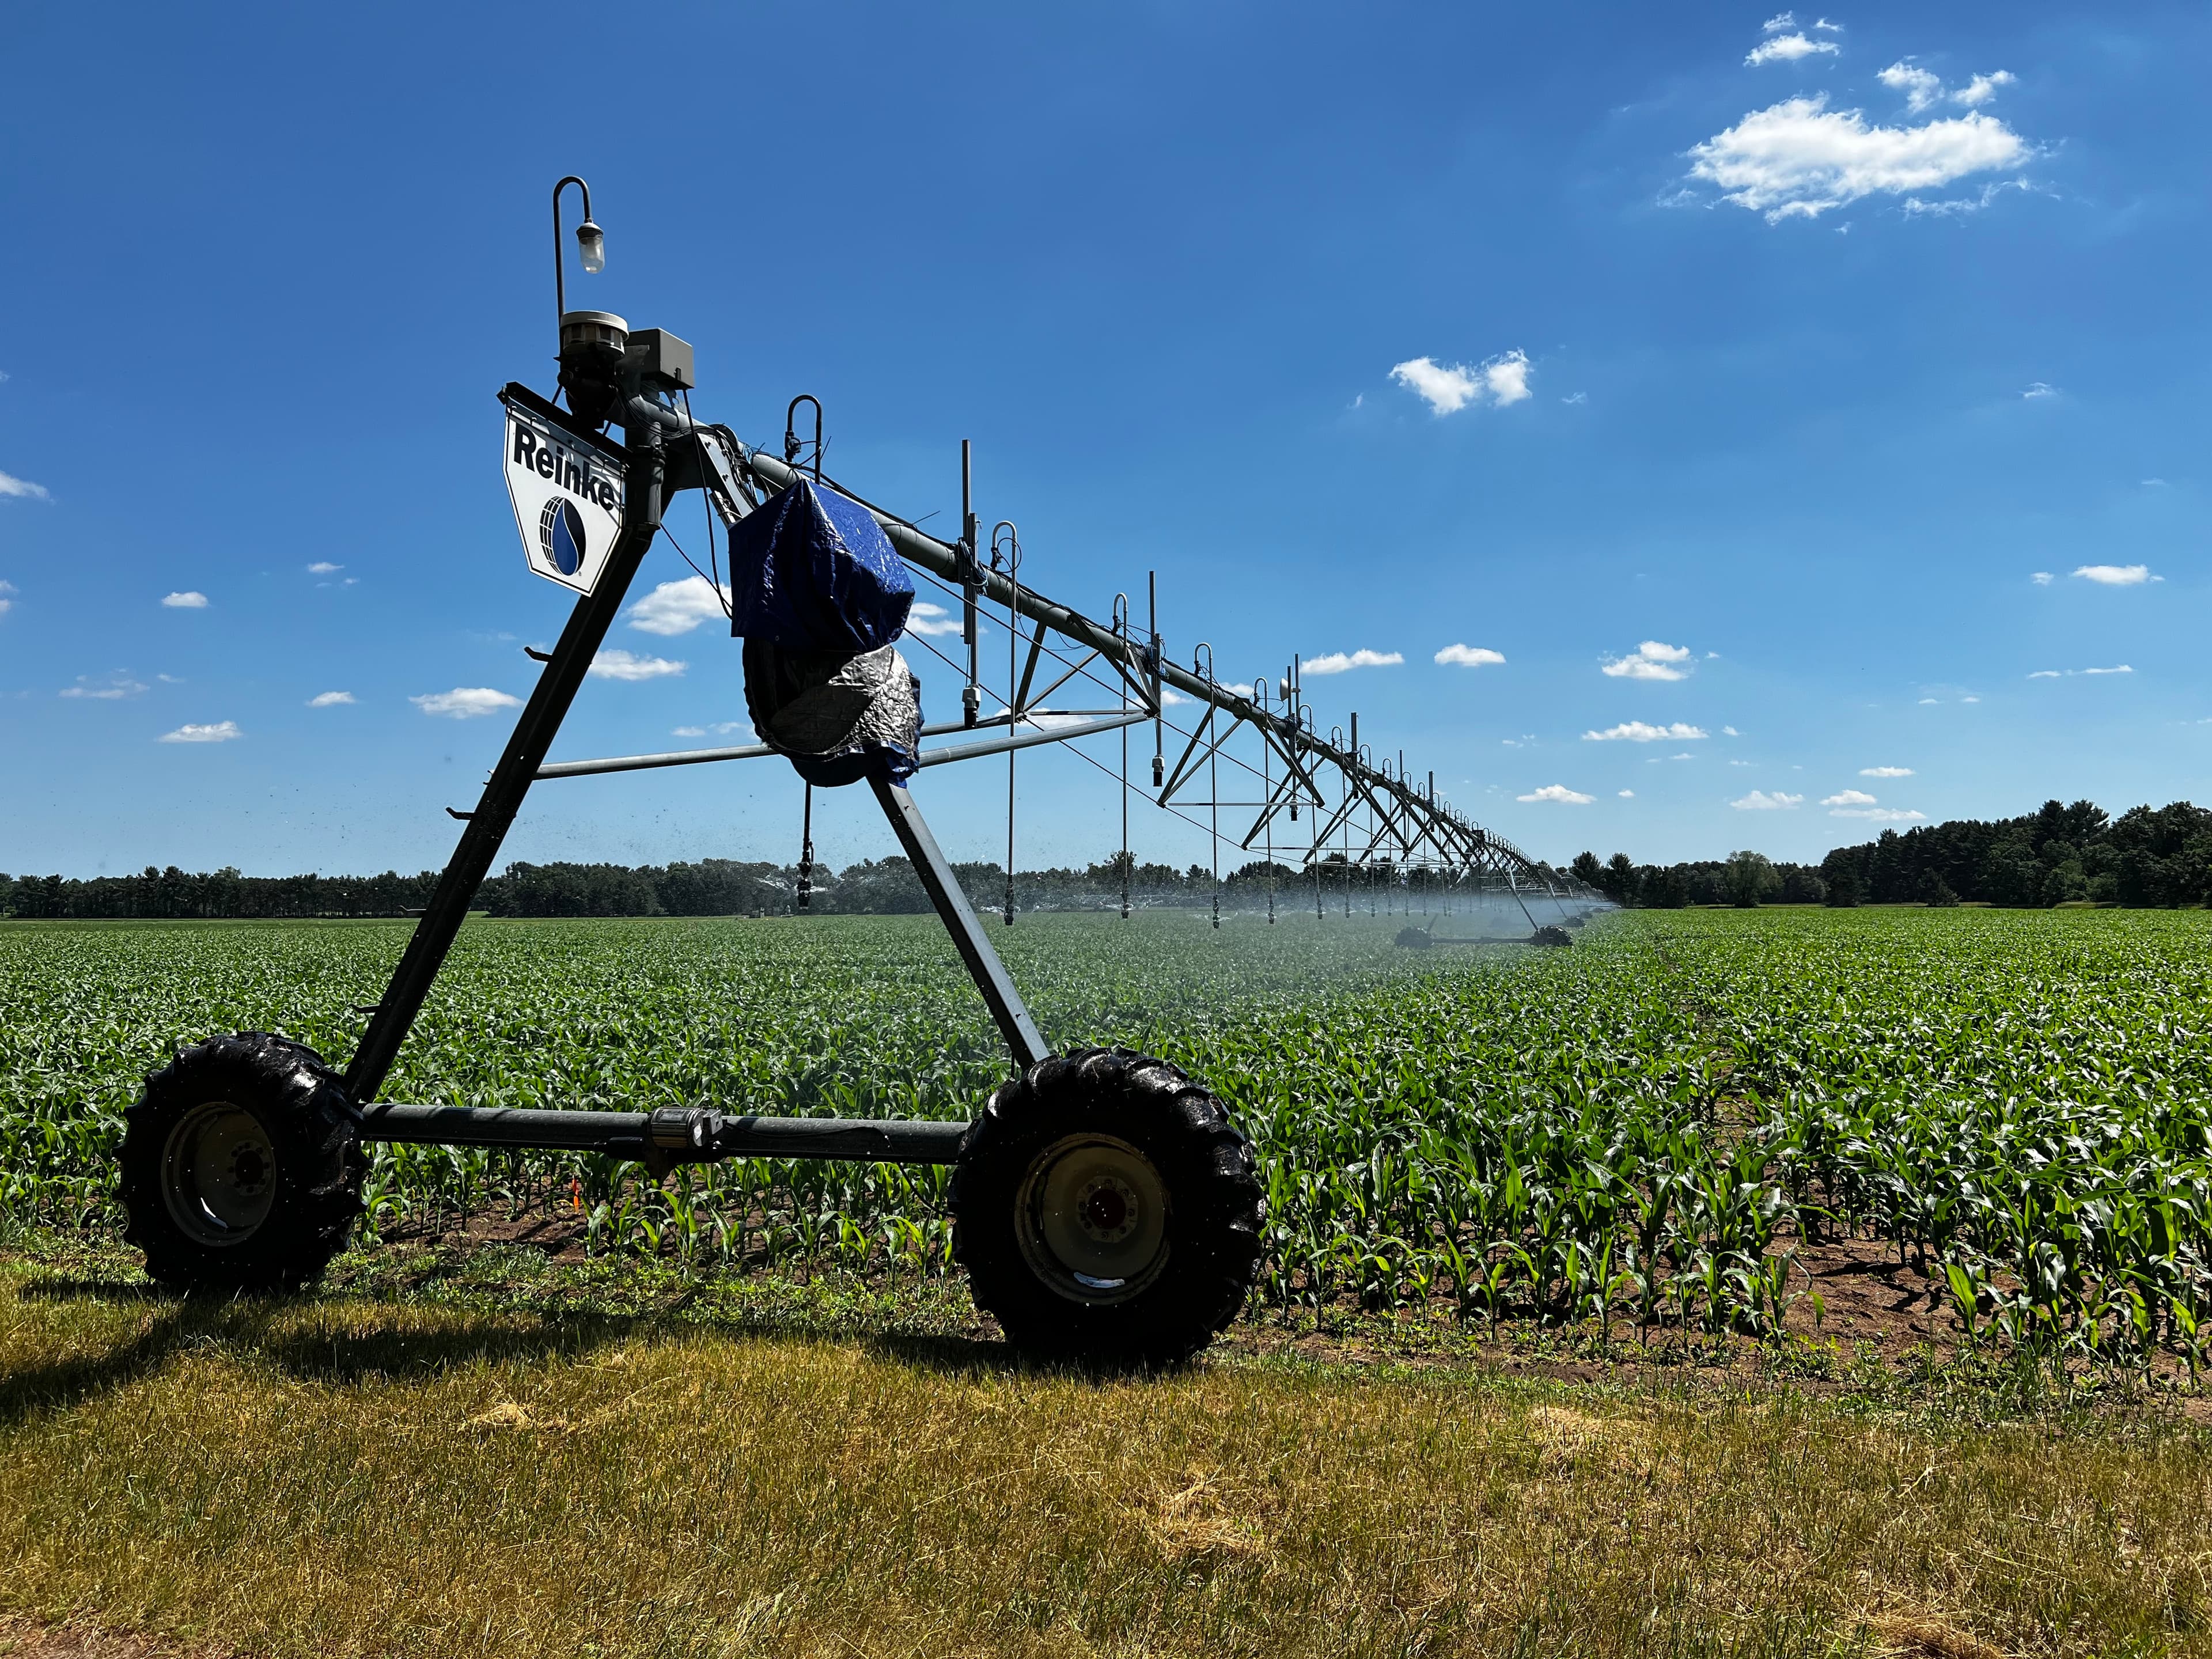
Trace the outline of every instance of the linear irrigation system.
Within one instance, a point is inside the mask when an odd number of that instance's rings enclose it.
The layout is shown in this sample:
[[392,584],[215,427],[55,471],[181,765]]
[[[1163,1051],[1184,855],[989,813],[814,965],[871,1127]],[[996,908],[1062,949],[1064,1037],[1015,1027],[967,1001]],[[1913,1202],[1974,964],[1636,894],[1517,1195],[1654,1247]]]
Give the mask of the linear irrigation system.
[[[963,720],[922,726],[924,738],[1005,727],[1008,735],[922,750],[918,764],[928,767],[1004,752],[1009,756],[1006,921],[1013,913],[1013,751],[1121,731],[1122,915],[1130,911],[1127,799],[1134,793],[1206,834],[1214,849],[1218,921],[1223,810],[1257,812],[1233,846],[1275,865],[1278,854],[1297,856],[1322,904],[1323,873],[1341,874],[1347,906],[1354,873],[1449,890],[1468,886],[1510,893],[1535,929],[1530,898],[1587,905],[1600,896],[1460,812],[1437,793],[1432,769],[1417,784],[1402,758],[1377,760],[1359,738],[1359,714],[1322,738],[1294,656],[1272,689],[1263,677],[1247,688],[1217,679],[1210,645],[1200,642],[1188,669],[1168,659],[1158,623],[1156,575],[1147,578],[1147,624],[1141,636],[1132,629],[1128,596],[1115,594],[1110,623],[1101,623],[1021,583],[1019,533],[1006,520],[994,527],[986,556],[979,553],[969,443],[962,441],[963,538],[948,544],[823,474],[820,404],[804,393],[788,409],[781,458],[744,445],[727,427],[690,424],[685,433],[702,484],[725,526],[733,527],[763,500],[807,477],[865,506],[909,569],[959,603],[965,661],[956,661],[916,635],[906,635],[963,677]],[[544,763],[535,776],[552,779],[774,757],[781,750],[759,744]],[[986,605],[1002,608],[1008,633],[1007,692],[998,711],[987,714],[979,638]],[[1151,790],[1131,783],[1127,732],[1152,726]],[[1075,685],[1115,698],[1115,707],[1052,708],[1048,700]],[[509,386],[502,397],[549,420],[562,413],[520,386]],[[817,422],[810,447],[791,423],[800,403],[813,403]],[[1257,783],[1258,799],[1224,795],[1219,774],[1225,764],[1235,786]],[[1168,716],[1170,698],[1188,699],[1200,708],[1189,726]],[[697,572],[719,596],[725,591],[710,542],[709,570]],[[812,861],[810,833],[801,858],[802,898]],[[1231,744],[1247,733],[1248,760]],[[1304,805],[1307,833],[1294,831]]]
[[[1567,942],[1527,910],[1531,896],[1589,908],[1596,899],[1461,815],[1398,764],[1376,763],[1353,731],[1319,736],[1295,659],[1273,687],[1223,685],[1202,644],[1188,670],[1166,659],[1152,591],[1144,637],[1134,635],[1125,595],[1103,624],[1021,585],[1018,533],[1004,522],[981,548],[963,446],[963,537],[947,544],[825,480],[818,401],[810,470],[787,408],[782,456],[771,457],[690,416],[692,349],[672,333],[564,307],[560,192],[583,187],[582,264],[599,270],[605,246],[581,179],[562,179],[553,191],[562,407],[517,383],[504,389],[506,478],[530,568],[580,596],[540,674],[473,809],[448,808],[462,833],[343,1073],[299,1042],[259,1031],[215,1037],[178,1053],[130,1111],[118,1163],[127,1231],[156,1280],[181,1290],[225,1293],[295,1288],[319,1278],[360,1216],[368,1142],[589,1152],[665,1178],[678,1164],[777,1158],[951,1165],[954,1245],[975,1298],[1020,1346],[1091,1362],[1172,1364],[1199,1352],[1237,1314],[1255,1283],[1262,1249],[1265,1197],[1252,1147],[1204,1084],[1165,1061],[1117,1048],[1054,1050],[1030,1014],[905,782],[919,769],[1002,752],[1009,757],[1006,922],[1013,921],[1013,758],[1021,748],[1121,734],[1123,916],[1128,915],[1128,732],[1152,724],[1151,799],[1212,836],[1218,927],[1222,811],[1257,811],[1238,847],[1262,843],[1273,883],[1276,835],[1308,812],[1303,857],[1322,908],[1323,866],[1365,869],[1503,887],[1521,904],[1536,944]],[[784,754],[808,783],[801,896],[810,865],[812,787],[867,782],[1004,1038],[1016,1070],[967,1122],[770,1115],[744,1110],[733,1088],[646,1113],[387,1102],[378,1097],[534,782],[765,756]],[[731,540],[733,629],[744,635],[746,690],[762,745],[550,763],[546,757],[675,495],[700,488]],[[959,594],[966,656],[960,724],[924,728],[896,641],[908,619],[915,574]],[[1009,640],[1005,705],[987,715],[979,641],[985,606],[1004,606]],[[1048,701],[1077,683],[1105,694],[1097,707],[1054,709]],[[1168,720],[1171,696],[1200,706],[1189,727]],[[1231,740],[1249,732],[1258,765],[1229,753]],[[992,732],[930,750],[921,737]],[[1238,769],[1260,781],[1256,801],[1238,792]],[[723,592],[711,541],[707,580]],[[1401,944],[1443,943],[1407,928]]]

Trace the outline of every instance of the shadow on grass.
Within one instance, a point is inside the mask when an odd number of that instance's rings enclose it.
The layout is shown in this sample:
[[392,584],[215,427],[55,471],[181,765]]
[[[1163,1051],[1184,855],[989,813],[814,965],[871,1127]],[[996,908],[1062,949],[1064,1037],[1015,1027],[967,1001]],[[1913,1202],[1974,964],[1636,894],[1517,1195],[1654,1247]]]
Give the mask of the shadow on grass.
[[19,1287],[18,1293],[23,1300],[60,1303],[90,1302],[110,1304],[142,1303],[178,1304],[177,1296],[149,1281],[103,1279],[53,1278],[32,1281]]
[[566,1363],[632,1338],[653,1320],[618,1316],[447,1312],[425,1322],[403,1303],[301,1296],[217,1298],[184,1297],[143,1283],[55,1278],[18,1286],[20,1299],[33,1303],[151,1306],[152,1317],[106,1349],[0,1371],[0,1427],[45,1413],[70,1408],[149,1376],[184,1349],[213,1350],[274,1365],[295,1381],[338,1387],[425,1378],[479,1364]]
[[655,1314],[436,1309],[433,1316],[400,1298],[312,1296],[216,1298],[181,1297],[144,1282],[55,1277],[18,1285],[21,1300],[35,1303],[151,1307],[152,1318],[106,1350],[0,1372],[0,1427],[50,1411],[64,1411],[149,1376],[187,1347],[272,1364],[295,1381],[337,1389],[428,1379],[473,1366],[566,1364],[641,1338],[716,1335],[729,1339],[854,1343],[877,1358],[960,1380],[1019,1374],[1071,1377],[1103,1384],[1158,1374],[1143,1369],[1039,1361],[998,1342],[959,1336],[827,1329],[804,1314],[758,1313],[703,1324]]
[[112,1392],[158,1370],[191,1336],[198,1310],[174,1305],[157,1314],[150,1324],[105,1353],[73,1355],[66,1358],[0,1373],[0,1427],[13,1426],[45,1412],[66,1410],[87,1400]]
[[1195,1367],[1194,1361],[1164,1367],[1135,1361],[1081,1360],[1029,1355],[1002,1342],[960,1336],[889,1333],[863,1338],[861,1345],[872,1356],[940,1374],[952,1380],[970,1380],[1012,1375],[1054,1377],[1101,1385],[1172,1377],[1189,1374]]

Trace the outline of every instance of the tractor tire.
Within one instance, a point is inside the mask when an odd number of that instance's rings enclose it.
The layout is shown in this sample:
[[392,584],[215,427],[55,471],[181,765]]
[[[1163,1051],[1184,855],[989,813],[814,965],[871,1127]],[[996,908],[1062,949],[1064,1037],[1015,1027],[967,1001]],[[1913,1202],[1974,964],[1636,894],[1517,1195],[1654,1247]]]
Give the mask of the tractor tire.
[[342,1249],[362,1208],[360,1194],[368,1165],[358,1139],[359,1116],[336,1073],[304,1045],[260,1032],[216,1038],[182,1051],[166,1069],[149,1078],[143,1097],[128,1110],[120,1160],[120,1199],[127,1216],[125,1239],[143,1251],[147,1274],[165,1287],[188,1294],[281,1293],[315,1281]]
[[974,1302],[996,1317],[1012,1346],[1042,1358],[1116,1367],[1179,1365],[1203,1349],[1240,1311],[1255,1281],[1261,1250],[1264,1200],[1252,1149],[1215,1097],[1173,1065],[1125,1050],[1087,1048],[1043,1060],[999,1089],[964,1139],[951,1188],[955,1254],[968,1272]]

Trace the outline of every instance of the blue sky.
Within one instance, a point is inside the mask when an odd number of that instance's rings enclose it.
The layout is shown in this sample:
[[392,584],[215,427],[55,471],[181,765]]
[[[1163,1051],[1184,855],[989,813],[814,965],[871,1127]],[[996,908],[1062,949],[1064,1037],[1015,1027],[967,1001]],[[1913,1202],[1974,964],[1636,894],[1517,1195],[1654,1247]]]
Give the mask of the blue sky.
[[[161,862],[265,872],[435,866],[506,733],[507,715],[568,602],[525,570],[495,461],[501,383],[551,384],[548,188],[563,171],[589,178],[610,262],[569,294],[696,343],[699,413],[771,441],[794,392],[827,404],[830,471],[939,531],[956,520],[958,440],[974,439],[979,511],[1021,525],[1028,580],[1097,616],[1158,568],[1170,652],[1210,641],[1224,681],[1370,653],[1307,687],[1323,728],[1360,711],[1363,734],[1536,854],[1811,857],[1892,823],[2020,812],[2055,794],[2124,806],[2212,794],[2212,697],[2206,679],[2206,14],[2201,7],[1867,6],[1778,15],[1760,7],[700,7],[595,8],[16,9],[0,188],[9,231],[0,349],[0,869],[86,875]],[[796,786],[779,762],[540,787],[510,857],[795,856]],[[556,755],[665,748],[744,717],[736,647],[711,624],[672,633],[666,597],[610,636],[641,678],[592,679]],[[1023,761],[1023,862],[1103,857],[1117,838],[1113,785],[1073,757]],[[998,855],[1004,770],[988,763],[933,772],[917,790],[959,855]],[[891,849],[864,795],[825,800],[817,838],[835,862]],[[1142,857],[1202,858],[1194,833],[1139,805],[1132,838]],[[933,718],[957,709],[953,684],[918,651]],[[636,593],[689,574],[658,550]]]

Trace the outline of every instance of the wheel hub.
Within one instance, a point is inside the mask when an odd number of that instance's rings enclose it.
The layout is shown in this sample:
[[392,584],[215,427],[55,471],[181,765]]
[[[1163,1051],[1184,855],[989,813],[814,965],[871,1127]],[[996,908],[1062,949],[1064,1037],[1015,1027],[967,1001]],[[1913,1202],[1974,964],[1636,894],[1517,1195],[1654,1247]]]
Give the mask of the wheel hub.
[[168,1137],[162,1163],[162,1197],[170,1218],[186,1236],[200,1244],[222,1248],[238,1244],[252,1236],[267,1218],[275,1199],[276,1164],[273,1146],[257,1117],[236,1105],[217,1100],[196,1106],[178,1122]]
[[1166,1263],[1169,1210],[1166,1184],[1149,1158],[1134,1146],[1114,1137],[1080,1133],[1055,1141],[1033,1160],[1019,1189],[1016,1226],[1024,1261],[1037,1276],[1063,1297],[1088,1304],[1111,1304],[1135,1296],[1155,1280]]
[[1086,1185],[1076,1206],[1077,1222],[1087,1237],[1103,1244],[1119,1243],[1137,1229],[1140,1203],[1134,1190],[1117,1176],[1103,1174]]

